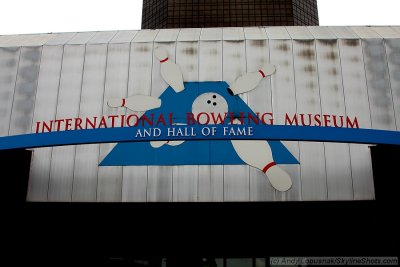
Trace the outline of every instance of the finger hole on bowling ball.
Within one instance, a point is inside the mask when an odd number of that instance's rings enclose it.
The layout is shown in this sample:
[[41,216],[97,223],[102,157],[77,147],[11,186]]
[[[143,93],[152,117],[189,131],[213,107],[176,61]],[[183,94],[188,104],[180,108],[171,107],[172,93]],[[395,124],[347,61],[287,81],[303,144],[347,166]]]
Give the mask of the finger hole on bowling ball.
[[232,96],[234,95],[232,90],[229,88],[227,88],[228,93]]
[[216,97],[216,95],[213,95],[214,100]]
[[217,104],[218,103],[214,102],[213,105],[216,106]]
[[211,101],[209,100],[206,102],[209,104],[211,104]]

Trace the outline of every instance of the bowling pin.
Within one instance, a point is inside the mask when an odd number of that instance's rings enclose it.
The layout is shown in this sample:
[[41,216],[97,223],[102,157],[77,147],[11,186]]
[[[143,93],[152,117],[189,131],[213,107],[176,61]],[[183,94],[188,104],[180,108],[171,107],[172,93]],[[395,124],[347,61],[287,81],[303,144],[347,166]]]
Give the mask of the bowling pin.
[[161,106],[161,99],[150,96],[142,95],[135,95],[130,97],[121,99],[116,98],[110,99],[106,102],[109,107],[115,108],[120,107],[125,107],[133,111],[145,111],[157,108]]
[[274,65],[272,65],[268,64],[256,72],[248,73],[245,74],[236,79],[236,81],[230,86],[231,92],[235,95],[248,92],[252,90],[258,86],[262,79],[266,77],[267,76],[272,75],[276,70]]
[[[174,140],[172,141],[164,140],[162,141],[151,141],[150,144],[153,148],[159,148],[163,146],[163,145],[176,146],[180,145],[186,141],[182,140]],[[173,123],[173,125],[186,125],[188,124],[182,123]]]
[[177,65],[169,59],[167,51],[163,48],[159,47],[154,50],[154,54],[157,59],[160,60],[161,65],[160,69],[161,73],[161,75],[167,84],[171,86],[177,93],[183,91],[184,89],[183,76],[181,71],[178,65]]
[[[237,154],[245,163],[258,169],[265,173],[269,180],[271,184],[275,189],[279,191],[284,192],[290,189],[292,185],[292,182],[290,176],[274,162],[271,149],[267,141],[259,140],[230,140]],[[240,122],[236,119],[233,124],[237,124]]]
[[151,141],[150,143],[153,148],[159,148],[163,146],[163,145],[176,146],[180,145],[186,141],[182,140],[184,141],[179,141],[173,140],[175,141]]

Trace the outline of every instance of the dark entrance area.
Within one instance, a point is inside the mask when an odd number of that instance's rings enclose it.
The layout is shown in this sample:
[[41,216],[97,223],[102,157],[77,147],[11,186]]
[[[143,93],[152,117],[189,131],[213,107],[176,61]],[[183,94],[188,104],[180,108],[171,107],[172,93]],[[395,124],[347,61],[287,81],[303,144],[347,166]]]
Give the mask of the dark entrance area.
[[400,146],[380,145],[371,147],[371,153],[373,169],[375,192],[376,199],[381,202],[385,202],[389,205],[391,203],[395,203],[399,201],[398,197],[399,193],[399,187],[398,189],[399,180],[399,170],[398,168],[400,164]]
[[[13,262],[24,261],[28,256],[30,263],[57,265],[61,262],[73,265],[84,264],[104,264],[110,266],[147,266],[162,267],[197,266],[268,266],[268,257],[285,256],[289,257],[362,256],[396,256],[399,250],[398,231],[399,221],[396,217],[398,210],[397,198],[398,182],[397,165],[400,158],[399,147],[376,146],[371,148],[374,176],[376,188],[376,200],[370,201],[285,202],[233,203],[37,203],[23,202],[23,204],[9,205],[9,201],[4,201],[12,211],[6,214],[2,220],[7,222],[3,228],[8,233],[6,241],[8,255],[12,256]],[[25,199],[29,167],[21,167],[21,161],[29,162],[30,156],[21,151],[9,151],[1,156],[2,169],[11,170],[11,174],[2,173],[3,184],[2,193],[10,199],[18,202]]]
[[2,184],[1,189],[2,199],[7,203],[23,203],[26,201],[26,197],[28,184],[30,168],[32,152],[28,150],[5,150],[0,152],[0,175]]

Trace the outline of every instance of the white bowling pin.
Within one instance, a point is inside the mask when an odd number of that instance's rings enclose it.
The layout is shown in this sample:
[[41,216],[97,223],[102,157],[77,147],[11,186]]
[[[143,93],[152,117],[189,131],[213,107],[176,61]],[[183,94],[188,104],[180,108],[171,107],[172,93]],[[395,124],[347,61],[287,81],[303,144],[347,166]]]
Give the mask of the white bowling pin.
[[254,167],[259,169],[265,173],[269,180],[271,184],[276,190],[284,192],[290,189],[292,185],[291,177],[275,163],[273,159],[271,149],[266,141],[258,140],[231,140],[233,146],[236,152],[241,159],[247,164]]
[[[272,153],[271,149],[269,145],[266,141],[260,140],[230,140],[237,154],[245,163],[258,169],[265,173],[269,180],[272,186],[277,190],[283,192],[289,190],[292,185],[291,177],[274,162]],[[233,124],[240,124],[239,120],[235,118]]]
[[176,92],[180,92],[184,90],[183,76],[181,71],[178,65],[177,65],[168,58],[168,54],[166,50],[163,48],[159,47],[154,50],[154,54],[156,58],[160,60],[161,65],[160,69],[161,71],[161,75],[168,85],[170,85]]
[[[162,140],[164,141],[151,141],[150,144],[153,148],[159,148],[163,146],[163,145],[176,146],[180,145],[186,141],[182,140],[175,140],[171,141],[167,140]],[[175,123],[172,125],[186,125],[188,124],[182,123]]]
[[107,105],[110,107],[114,108],[121,107],[125,107],[133,111],[145,111],[157,108],[161,106],[161,99],[150,96],[142,95],[135,95],[130,97],[121,99],[114,98],[107,101]]
[[248,92],[252,90],[258,86],[262,79],[266,77],[267,76],[272,75],[275,71],[276,70],[274,65],[272,65],[268,64],[256,72],[248,73],[245,74],[236,79],[236,81],[230,86],[231,92],[235,95]]
[[176,146],[180,145],[186,141],[182,140],[184,141],[178,141],[174,140],[176,141],[151,141],[150,143],[153,148],[159,148],[163,146],[163,145]]

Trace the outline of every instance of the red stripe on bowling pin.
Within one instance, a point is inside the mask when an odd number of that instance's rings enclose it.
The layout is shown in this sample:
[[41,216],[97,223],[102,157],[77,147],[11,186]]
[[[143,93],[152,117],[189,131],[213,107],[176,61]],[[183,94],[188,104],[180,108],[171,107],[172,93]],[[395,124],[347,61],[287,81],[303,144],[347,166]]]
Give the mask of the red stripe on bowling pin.
[[261,70],[259,70],[259,72],[263,77],[264,79],[266,77],[265,73]]
[[162,60],[160,60],[160,63],[163,63],[169,60],[168,56],[167,58],[166,58]]
[[122,99],[122,107],[125,107],[126,101],[126,99]]
[[263,171],[265,173],[272,167],[278,164],[274,163],[276,162],[272,162],[268,164],[263,168],[262,172]]

